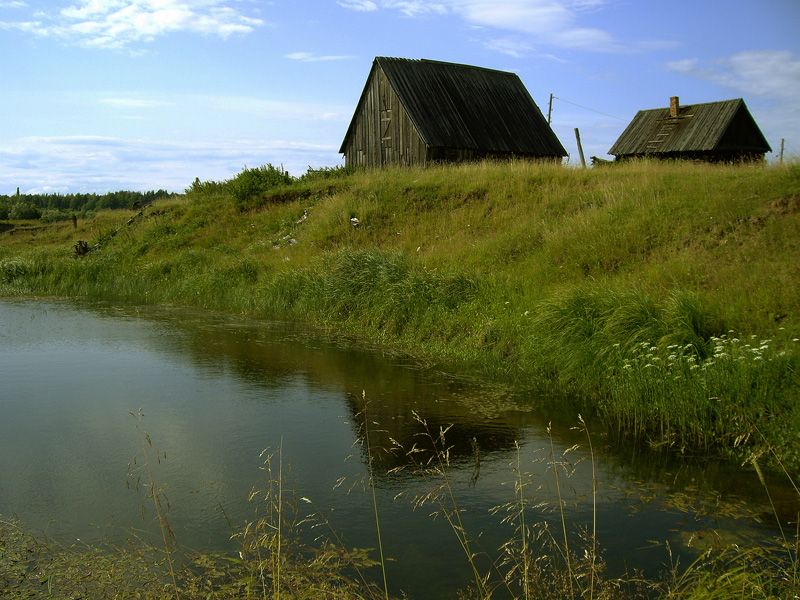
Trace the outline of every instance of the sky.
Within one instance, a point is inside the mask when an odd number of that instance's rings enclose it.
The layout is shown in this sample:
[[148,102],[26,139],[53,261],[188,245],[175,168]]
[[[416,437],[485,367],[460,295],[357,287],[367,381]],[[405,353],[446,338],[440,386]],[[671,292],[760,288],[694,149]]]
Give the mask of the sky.
[[309,168],[341,166],[340,147],[375,56],[434,59],[515,72],[546,117],[552,93],[551,123],[573,165],[578,165],[577,127],[585,155],[603,158],[638,110],[669,106],[670,95],[687,104],[742,98],[774,151],[767,159],[777,160],[783,138],[786,157],[800,156],[800,0],[367,0],[0,0],[0,193],[101,193],[120,190],[185,190],[195,179],[223,181],[248,168],[271,163],[299,176]]

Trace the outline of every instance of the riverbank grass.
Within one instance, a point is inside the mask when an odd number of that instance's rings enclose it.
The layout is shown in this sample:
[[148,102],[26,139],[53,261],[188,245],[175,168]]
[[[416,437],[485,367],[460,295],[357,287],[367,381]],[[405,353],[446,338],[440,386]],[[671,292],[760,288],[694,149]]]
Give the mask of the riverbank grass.
[[[59,223],[34,231],[14,230],[0,234],[0,296],[76,296],[140,303],[173,303],[270,319],[296,320],[328,328],[392,351],[409,353],[440,366],[543,389],[577,402],[584,414],[597,413],[620,435],[687,452],[722,453],[744,460],[754,452],[800,465],[800,386],[797,341],[800,328],[800,163],[767,166],[640,162],[588,170],[514,161],[369,172],[330,168],[292,179],[274,167],[251,169],[226,182],[194,182],[184,196],[156,201],[139,216],[105,212],[75,228]],[[722,340],[745,339],[732,355],[714,358]],[[100,244],[97,249],[76,257],[77,240]],[[743,347],[757,339],[759,356]]]

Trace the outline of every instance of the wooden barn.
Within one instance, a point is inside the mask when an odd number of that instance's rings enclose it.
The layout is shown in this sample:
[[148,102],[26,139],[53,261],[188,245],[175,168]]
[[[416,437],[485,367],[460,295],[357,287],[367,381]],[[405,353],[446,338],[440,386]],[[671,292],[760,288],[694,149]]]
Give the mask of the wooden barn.
[[517,74],[472,66],[428,60],[376,57],[339,152],[344,154],[346,166],[382,167],[392,165],[427,165],[433,162],[444,162],[515,156],[560,160],[567,154]]
[[669,107],[639,111],[608,152],[618,160],[635,157],[675,158],[701,160],[713,162],[732,162],[746,160],[762,160],[771,149],[742,99],[737,99],[681,106],[678,97],[671,97]]

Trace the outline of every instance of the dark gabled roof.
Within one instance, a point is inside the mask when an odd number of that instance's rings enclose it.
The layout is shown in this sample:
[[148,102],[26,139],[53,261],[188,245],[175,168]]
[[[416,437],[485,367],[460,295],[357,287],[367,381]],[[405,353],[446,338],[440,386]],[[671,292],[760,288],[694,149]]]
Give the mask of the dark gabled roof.
[[[517,153],[522,155],[565,156],[566,152],[518,76],[513,73],[465,65],[428,60],[376,57],[370,75],[378,67],[383,71],[425,144],[431,147],[465,149],[501,153]],[[342,144],[342,152],[356,120],[355,114]]]
[[723,152],[762,153],[771,152],[770,147],[748,110],[742,98],[731,100],[680,106],[677,118],[671,117],[669,107],[639,111],[609,151],[610,155],[621,156],[656,154],[700,152]]

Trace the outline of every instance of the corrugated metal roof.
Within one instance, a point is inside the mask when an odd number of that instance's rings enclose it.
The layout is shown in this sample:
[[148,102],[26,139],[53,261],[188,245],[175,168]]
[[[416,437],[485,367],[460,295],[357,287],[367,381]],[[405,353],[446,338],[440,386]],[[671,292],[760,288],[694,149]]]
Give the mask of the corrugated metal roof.
[[[771,150],[741,98],[738,99],[681,106],[677,117],[671,117],[669,107],[639,111],[608,153],[616,156],[692,152],[707,152],[721,150],[763,153]],[[738,132],[728,130],[736,118],[739,127],[747,130]]]
[[386,76],[424,142],[431,147],[466,149],[491,152],[549,156],[565,156],[566,152],[521,81],[516,74],[473,66],[429,60],[376,57],[375,62]]

